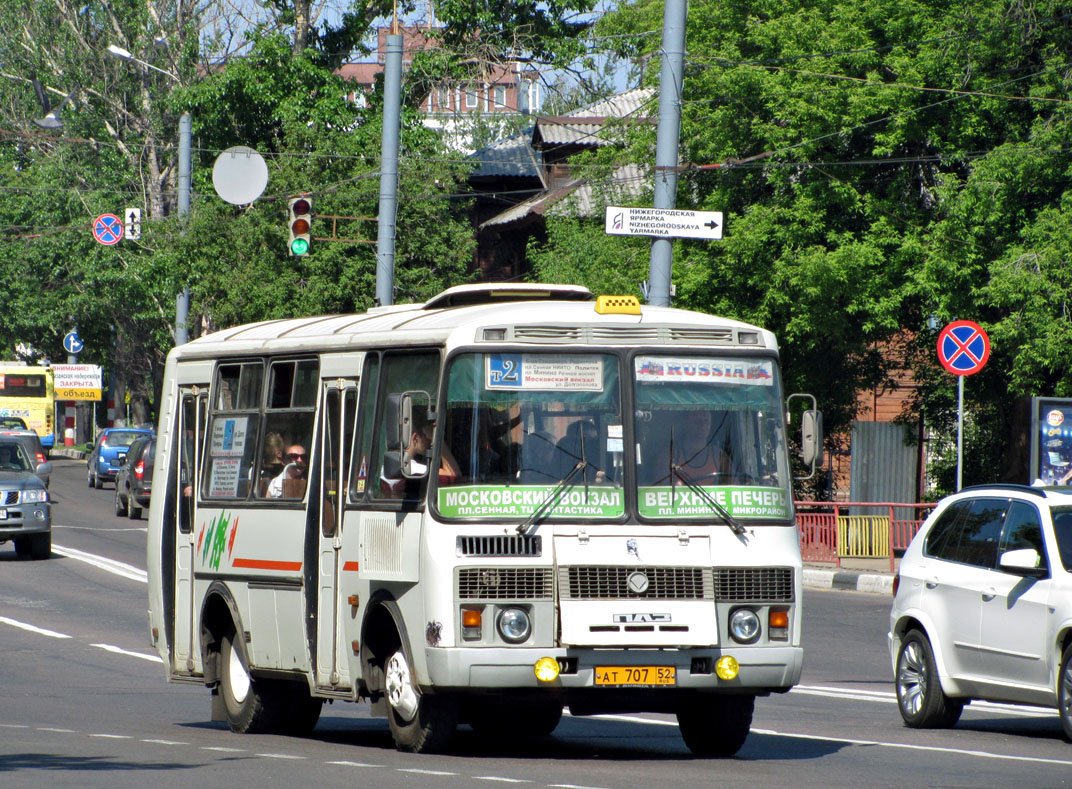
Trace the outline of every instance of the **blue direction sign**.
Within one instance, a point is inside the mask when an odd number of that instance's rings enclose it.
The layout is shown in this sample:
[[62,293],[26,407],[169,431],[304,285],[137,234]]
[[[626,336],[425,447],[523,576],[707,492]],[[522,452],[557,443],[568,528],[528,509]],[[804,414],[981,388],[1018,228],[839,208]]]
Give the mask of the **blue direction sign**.
[[124,223],[119,217],[113,214],[104,214],[96,218],[93,227],[93,234],[95,239],[103,245],[113,245],[118,243],[124,236]]
[[74,329],[66,334],[63,340],[63,348],[70,354],[80,354],[84,347],[84,344]]
[[966,319],[949,323],[939,334],[937,345],[939,361],[946,370],[955,375],[965,376],[979,372],[988,360],[990,352],[990,343],[988,335],[978,324]]

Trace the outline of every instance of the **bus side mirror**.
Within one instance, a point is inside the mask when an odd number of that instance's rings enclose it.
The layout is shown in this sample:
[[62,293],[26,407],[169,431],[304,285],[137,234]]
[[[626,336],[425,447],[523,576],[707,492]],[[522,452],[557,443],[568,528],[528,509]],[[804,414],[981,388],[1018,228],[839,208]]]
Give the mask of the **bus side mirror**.
[[[423,425],[433,420],[434,416],[430,410],[431,399],[429,394],[421,390],[403,392],[400,397],[400,411],[398,421],[398,427],[403,441],[402,448],[408,447],[412,435],[417,429],[418,421]],[[424,458],[423,465],[415,462],[412,458],[406,457],[402,465],[402,475],[407,478],[420,478],[425,476],[428,472],[427,464],[429,459]],[[421,415],[421,419],[415,421],[414,416],[415,412]]]
[[821,461],[822,453],[822,415],[820,411],[813,409],[802,412],[801,429],[801,456],[805,465],[812,466]]
[[402,434],[401,413],[403,395],[399,394],[391,394],[386,397],[384,418],[385,440],[385,450],[389,452],[399,452],[402,448],[401,438]]
[[803,398],[810,402],[811,408],[804,410],[801,414],[801,458],[804,464],[809,466],[811,470],[809,475],[804,477],[794,477],[798,480],[804,480],[812,478],[815,473],[816,464],[821,462],[822,456],[822,414],[817,408],[816,400],[813,395],[795,393],[788,396],[786,403],[787,410],[786,417],[787,424],[791,422],[791,413],[790,406],[796,398]]

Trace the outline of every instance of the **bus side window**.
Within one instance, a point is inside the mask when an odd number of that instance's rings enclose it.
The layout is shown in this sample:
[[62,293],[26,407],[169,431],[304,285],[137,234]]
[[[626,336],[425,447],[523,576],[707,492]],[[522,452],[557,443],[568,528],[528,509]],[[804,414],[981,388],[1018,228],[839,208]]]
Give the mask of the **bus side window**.
[[380,365],[379,354],[369,353],[366,358],[359,399],[358,436],[353,448],[354,454],[351,465],[349,500],[354,503],[365,498],[369,477],[375,480],[375,467],[370,461],[376,423],[374,418],[376,397]]

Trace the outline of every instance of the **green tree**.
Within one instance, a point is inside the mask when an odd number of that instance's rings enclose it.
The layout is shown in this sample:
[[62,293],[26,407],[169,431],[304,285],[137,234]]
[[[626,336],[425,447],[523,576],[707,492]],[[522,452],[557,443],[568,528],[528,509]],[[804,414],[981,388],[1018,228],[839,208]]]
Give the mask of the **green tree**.
[[[991,363],[968,387],[973,427],[969,481],[1014,474],[1007,447],[1022,435],[1009,405],[1016,398],[1068,390],[1066,272],[1059,262],[1068,247],[1065,220],[1068,114],[1066,60],[1072,44],[1062,5],[1046,2],[1027,4],[991,0],[953,7],[929,0],[911,5],[884,0],[863,4],[831,0],[740,2],[693,0],[689,6],[678,207],[725,211],[727,231],[723,242],[676,242],[673,273],[678,305],[739,317],[774,329],[781,341],[788,388],[815,393],[823,404],[829,434],[845,430],[854,416],[856,391],[882,384],[891,371],[881,349],[907,331],[917,339],[913,362],[923,387],[917,408],[939,432],[951,429],[950,377],[938,371],[928,318],[973,317],[991,329],[995,350]],[[617,56],[648,62],[646,84],[658,84],[662,2],[638,0],[603,18],[593,33],[614,44]],[[559,257],[558,267],[583,266],[584,237],[551,229],[536,264]],[[634,141],[617,155],[651,162],[655,129],[636,126]],[[600,227],[589,226],[593,246]]]

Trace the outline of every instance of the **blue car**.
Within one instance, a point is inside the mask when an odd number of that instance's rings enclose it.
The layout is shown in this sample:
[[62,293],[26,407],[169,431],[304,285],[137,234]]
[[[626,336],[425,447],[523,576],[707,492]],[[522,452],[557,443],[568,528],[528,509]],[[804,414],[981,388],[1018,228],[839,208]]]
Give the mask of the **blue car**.
[[125,428],[107,428],[98,435],[93,449],[87,459],[87,475],[89,487],[100,489],[105,481],[114,482],[126,456],[130,446],[138,437],[154,435],[151,429]]

